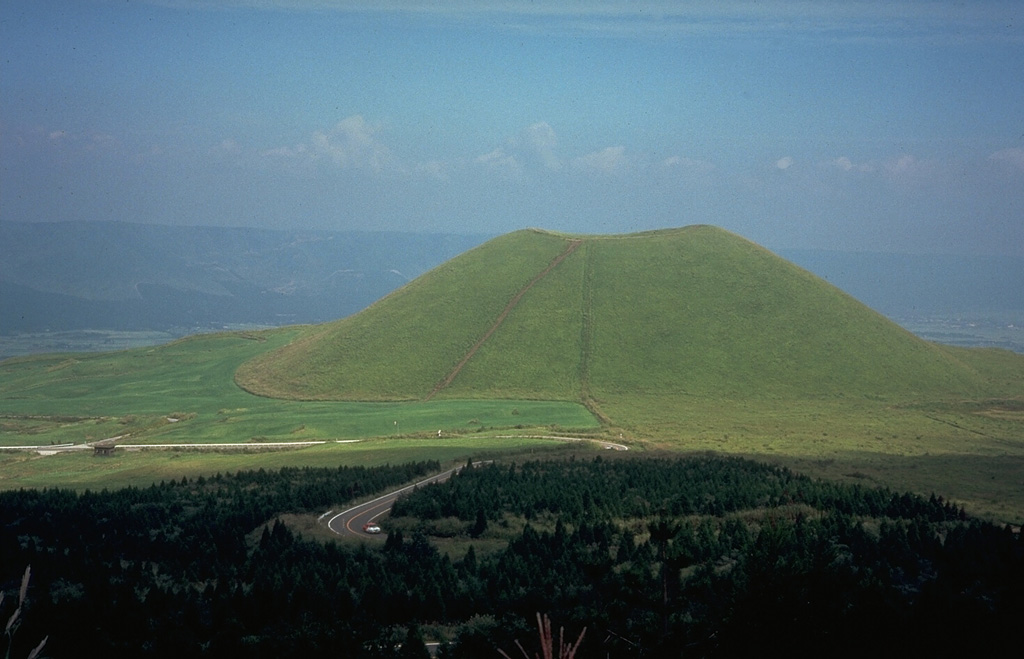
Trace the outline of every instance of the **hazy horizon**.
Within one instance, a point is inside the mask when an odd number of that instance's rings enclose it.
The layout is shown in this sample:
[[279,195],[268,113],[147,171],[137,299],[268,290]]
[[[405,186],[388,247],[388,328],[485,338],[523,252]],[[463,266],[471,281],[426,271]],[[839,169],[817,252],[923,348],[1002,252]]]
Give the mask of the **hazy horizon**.
[[622,233],[695,224],[715,224],[773,248],[883,252],[1024,255],[1024,84],[1024,5],[1013,2],[592,2],[516,1],[470,2],[303,0],[153,0],[148,2],[8,0],[0,6],[0,221],[110,221],[206,226],[497,234],[532,226],[577,233]]
[[[53,224],[0,222],[0,357],[37,352],[74,351],[159,342],[201,331],[328,322],[360,311],[404,283],[490,239],[485,235],[396,232],[258,229],[95,222]],[[825,280],[924,339],[960,345],[996,346],[1024,352],[1024,256],[935,255],[825,250],[779,249],[775,253]]]

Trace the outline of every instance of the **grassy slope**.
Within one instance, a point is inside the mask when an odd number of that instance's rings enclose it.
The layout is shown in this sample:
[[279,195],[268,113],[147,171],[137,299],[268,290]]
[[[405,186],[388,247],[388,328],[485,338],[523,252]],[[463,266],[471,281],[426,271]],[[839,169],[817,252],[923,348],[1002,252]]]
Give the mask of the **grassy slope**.
[[441,266],[390,295],[359,314],[317,328],[283,350],[267,354],[244,365],[236,377],[240,385],[259,394],[302,399],[399,400],[422,399],[454,367],[501,312],[510,299],[569,244],[563,239],[536,240],[537,232],[521,231],[481,246]]
[[[483,397],[506,397],[579,401],[582,395],[580,382],[582,350],[583,299],[581,295],[587,246],[583,245],[529,290],[526,296],[441,395],[446,398]],[[553,235],[537,233],[533,238],[538,242],[565,245],[565,240]]]
[[753,244],[718,229],[697,226],[671,233],[595,242],[594,343],[590,382],[596,396],[643,392],[722,398],[807,398],[903,396],[926,392],[977,391],[982,382],[945,350],[922,341],[826,283]]

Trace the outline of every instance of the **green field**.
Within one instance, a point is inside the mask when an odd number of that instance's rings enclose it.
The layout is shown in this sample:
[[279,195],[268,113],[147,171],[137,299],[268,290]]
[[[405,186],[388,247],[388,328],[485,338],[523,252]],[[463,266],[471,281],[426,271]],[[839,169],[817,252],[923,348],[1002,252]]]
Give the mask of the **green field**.
[[[378,464],[416,459],[459,460],[488,453],[537,450],[560,445],[550,440],[497,438],[493,435],[532,435],[571,430],[585,434],[601,430],[584,406],[567,402],[486,400],[391,403],[311,402],[277,400],[248,394],[233,383],[233,372],[245,359],[290,340],[296,330],[251,334],[200,335],[164,346],[109,353],[29,357],[6,360],[0,367],[0,447],[37,446],[44,449],[53,444],[92,442],[119,436],[122,444],[210,444],[248,442],[254,448],[246,451],[120,451],[111,459],[96,459],[91,451],[63,453],[42,458],[33,452],[0,451],[0,488],[67,486],[96,488],[145,483],[192,474],[299,465]],[[263,443],[327,440],[330,444],[289,450],[259,450]]]
[[289,341],[295,329],[256,334],[227,334],[198,336],[161,347],[113,353],[22,358],[4,361],[0,383],[0,413],[3,417],[2,445],[95,441],[120,435],[130,435],[133,443],[175,443],[346,439],[436,432],[439,428],[449,433],[477,432],[484,428],[552,426],[595,429],[597,424],[581,405],[546,401],[477,400],[430,403],[355,403],[284,401],[251,395],[236,386],[232,379],[235,369],[248,358]]
[[128,486],[145,487],[153,483],[247,470],[299,467],[375,466],[426,460],[436,460],[447,463],[490,458],[503,455],[541,456],[565,451],[570,445],[543,439],[474,436],[469,437],[425,440],[408,438],[374,439],[342,444],[332,443],[295,449],[267,450],[118,450],[113,457],[97,458],[89,451],[65,452],[43,457],[31,452],[0,454],[0,489],[71,487],[78,490],[111,490]]
[[94,442],[119,436],[121,444],[248,443],[351,440],[372,441],[251,454],[145,453],[104,460],[78,455],[0,456],[0,487],[61,485],[96,487],[108,471],[111,483],[263,465],[370,463],[426,458],[460,459],[483,452],[531,450],[552,442],[525,437],[569,434],[628,442],[634,451],[721,452],[786,463],[813,475],[883,484],[953,498],[979,514],[1017,523],[1024,521],[1024,356],[1004,350],[952,348],[923,341],[832,286],[740,237],[712,227],[700,226],[625,236],[568,236],[533,230],[506,235],[457,257],[352,317],[324,325],[198,336],[159,347],[104,354],[56,355],[11,359],[0,363],[0,446]]

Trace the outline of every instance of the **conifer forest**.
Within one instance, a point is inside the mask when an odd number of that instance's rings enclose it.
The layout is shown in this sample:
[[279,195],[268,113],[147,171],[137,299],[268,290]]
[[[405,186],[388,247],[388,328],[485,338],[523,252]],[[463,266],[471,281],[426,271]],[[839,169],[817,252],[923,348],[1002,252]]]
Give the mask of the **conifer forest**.
[[990,655],[1018,644],[1018,625],[1024,618],[1024,543],[1019,530],[974,519],[949,501],[871,487],[815,480],[775,466],[734,458],[709,457],[628,459],[591,456],[537,461],[468,464],[448,481],[419,488],[400,499],[382,524],[388,537],[357,541],[306,537],[280,520],[282,513],[318,515],[439,471],[439,464],[243,472],[113,491],[25,490],[0,493],[0,622],[8,623],[3,642],[10,657],[26,657],[46,637],[46,656],[427,657],[427,641],[439,657],[538,656],[537,614],[543,614],[572,641],[581,638],[575,657],[747,656],[771,651],[794,656]]

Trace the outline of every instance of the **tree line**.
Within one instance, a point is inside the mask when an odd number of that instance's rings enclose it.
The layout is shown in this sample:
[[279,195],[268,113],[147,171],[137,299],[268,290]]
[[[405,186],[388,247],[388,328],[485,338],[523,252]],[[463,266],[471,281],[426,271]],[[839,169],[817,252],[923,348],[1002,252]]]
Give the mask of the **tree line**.
[[[0,493],[0,586],[16,595],[25,566],[32,564],[32,578],[12,656],[27,656],[32,642],[48,635],[46,651],[54,656],[100,652],[137,656],[423,656],[422,629],[445,637],[440,657],[494,657],[501,648],[515,656],[517,639],[529,650],[537,611],[546,613],[573,638],[588,628],[576,657],[727,656],[775,651],[796,655],[925,654],[983,653],[1012,646],[1024,608],[1024,542],[1017,531],[969,518],[962,509],[942,499],[816,480],[780,468],[739,459],[706,457],[670,460],[601,458],[468,466],[447,482],[419,488],[396,503],[394,530],[382,545],[305,540],[280,521],[266,524],[281,512],[318,511],[422,477],[441,465],[426,463],[376,468],[304,469],[246,472],[108,492],[24,491]],[[413,525],[398,522],[455,519],[470,547],[453,560]],[[498,527],[506,528],[507,545],[485,551],[483,540],[494,541]]]

